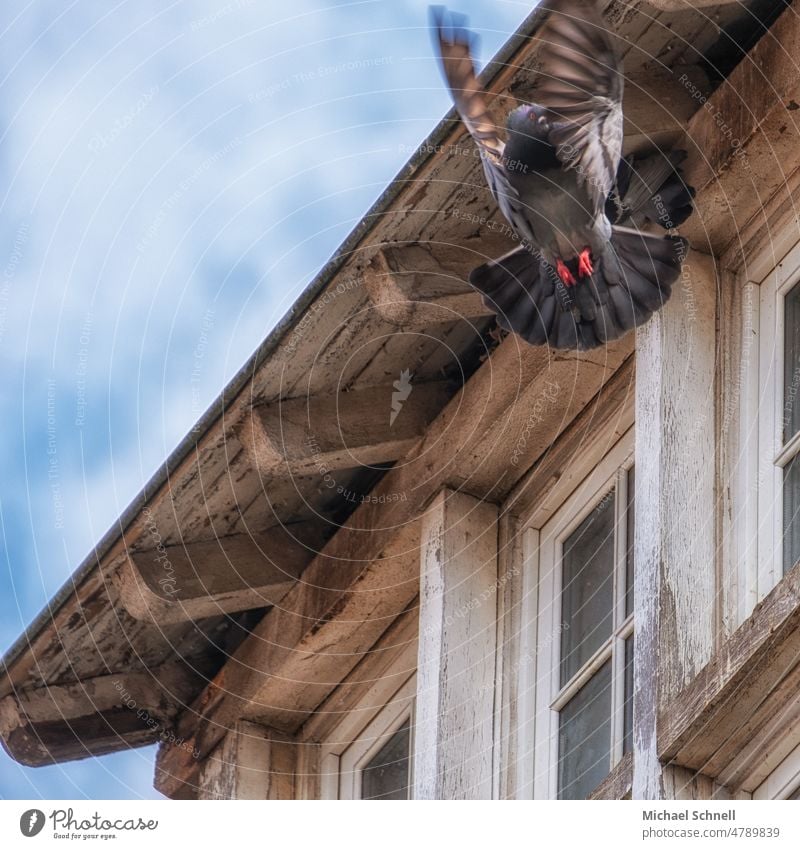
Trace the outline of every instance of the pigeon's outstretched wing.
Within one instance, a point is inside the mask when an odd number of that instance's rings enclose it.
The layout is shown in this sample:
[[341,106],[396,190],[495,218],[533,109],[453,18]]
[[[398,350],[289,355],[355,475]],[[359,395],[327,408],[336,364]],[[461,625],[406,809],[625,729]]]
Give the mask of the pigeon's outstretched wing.
[[686,183],[681,166],[687,155],[685,150],[675,149],[667,152],[658,150],[642,157],[632,155],[620,160],[615,187],[606,204],[606,215],[613,224],[625,224],[629,226],[644,227],[648,221],[655,223],[668,230],[678,227],[687,220],[693,210],[694,189]]
[[623,127],[622,99],[623,81],[621,65],[596,0],[546,0],[542,7],[550,10],[539,37],[542,44],[540,52],[541,78],[534,95],[537,102],[549,110],[554,126],[549,138],[565,168],[577,170],[579,182],[585,185],[598,211],[603,207],[614,184],[622,149]]
[[503,159],[505,145],[488,109],[486,93],[478,81],[472,55],[478,39],[466,28],[466,16],[451,13],[443,6],[431,6],[430,10],[431,22],[442,69],[458,112],[467,129],[479,148],[488,183],[503,212],[507,212],[507,198],[514,198],[518,196],[508,181]]

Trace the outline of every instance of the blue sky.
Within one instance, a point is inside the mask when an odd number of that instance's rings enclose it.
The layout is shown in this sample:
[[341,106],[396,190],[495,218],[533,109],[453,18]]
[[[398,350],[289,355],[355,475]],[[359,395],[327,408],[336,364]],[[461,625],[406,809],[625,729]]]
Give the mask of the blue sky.
[[[0,533],[0,650],[4,651],[76,567],[299,294],[449,106],[427,32],[427,3],[408,0],[258,2],[254,0],[179,2],[84,0],[57,4],[8,0],[0,6],[0,364]],[[0,751],[0,798],[152,798],[153,747],[38,770],[22,768]],[[532,3],[459,0],[450,7],[469,13],[471,25],[481,36],[482,65],[529,14]]]

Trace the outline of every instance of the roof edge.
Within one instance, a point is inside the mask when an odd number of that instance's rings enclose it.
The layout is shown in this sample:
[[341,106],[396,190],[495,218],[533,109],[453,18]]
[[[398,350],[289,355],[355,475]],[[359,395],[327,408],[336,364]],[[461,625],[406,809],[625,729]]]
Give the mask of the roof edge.
[[[317,296],[322,293],[360,243],[403,190],[412,176],[437,155],[440,144],[461,119],[452,107],[424,140],[346,237],[334,253],[229,382],[114,522],[71,575],[7,650],[0,661],[0,674],[5,679],[0,686],[0,698],[14,690],[4,687],[10,676],[11,668],[69,599],[88,578],[117,541],[121,539],[145,505],[169,480],[171,475],[198,445],[246,387],[253,376]],[[487,88],[535,31],[545,11],[537,6],[489,61],[478,77]]]

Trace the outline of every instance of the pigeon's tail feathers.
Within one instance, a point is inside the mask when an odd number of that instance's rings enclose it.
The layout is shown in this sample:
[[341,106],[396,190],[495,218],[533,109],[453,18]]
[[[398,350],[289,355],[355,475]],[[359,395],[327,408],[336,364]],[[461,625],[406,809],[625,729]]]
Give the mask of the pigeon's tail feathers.
[[[611,240],[603,254],[596,258],[594,273],[567,287],[562,283],[554,267],[521,246],[500,258],[476,268],[470,275],[470,283],[480,292],[487,307],[496,313],[498,324],[534,345],[546,344],[555,349],[591,349],[617,339],[644,322],[668,300],[688,249],[688,243],[678,236],[659,236],[614,226]],[[577,268],[574,260],[566,263],[577,279]]]
[[599,343],[589,324],[581,320],[582,305],[574,289],[565,287],[552,266],[527,250],[523,245],[514,250],[473,270],[469,282],[482,294],[485,305],[496,314],[498,324],[505,329],[515,333],[532,345],[548,345],[555,349],[595,348]]
[[678,278],[689,247],[687,240],[677,236],[661,236],[618,226],[612,229],[612,237],[606,254],[601,261],[601,271],[607,285],[610,299],[613,304],[615,318],[622,331],[626,332],[641,324],[665,304],[670,297],[673,285]]
[[612,223],[644,226],[649,220],[668,230],[679,226],[692,214],[695,190],[686,183],[681,166],[687,155],[684,150],[674,150],[668,153],[657,152],[638,160],[634,156],[620,161],[615,189],[609,198],[606,208],[606,213]]
[[491,260],[472,271],[469,278],[471,285],[480,292],[487,307],[496,313],[498,324],[505,329],[514,332],[533,345],[547,344],[556,310],[554,282],[546,275],[542,261],[530,253],[523,245],[495,260]]

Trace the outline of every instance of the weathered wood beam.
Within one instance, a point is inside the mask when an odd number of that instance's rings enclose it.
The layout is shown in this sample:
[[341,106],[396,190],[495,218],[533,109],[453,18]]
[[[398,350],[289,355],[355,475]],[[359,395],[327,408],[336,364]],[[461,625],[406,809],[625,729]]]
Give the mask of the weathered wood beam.
[[[505,511],[519,516],[525,514],[531,527],[542,527],[581,482],[581,473],[575,470],[574,458],[594,441],[598,440],[610,449],[634,423],[635,383],[635,356],[632,352],[621,366],[565,430],[542,458],[532,466],[514,489],[504,505]],[[530,516],[530,508],[535,505],[535,512]]]
[[422,527],[419,649],[414,744],[414,799],[491,799],[492,781],[497,599],[501,579],[498,575],[498,511],[497,506],[445,488],[437,496],[425,516]]
[[[413,244],[402,246],[389,246],[378,250],[365,274],[365,285],[373,307],[386,322],[408,329],[423,329],[431,325],[463,319],[473,321],[492,314],[483,304],[481,296],[467,281],[470,271],[492,257],[457,245],[437,244]],[[481,245],[482,250],[487,251],[488,245]]]
[[[485,439],[476,443],[465,477],[458,474],[463,469],[458,464],[448,479],[476,495],[500,492],[507,494],[522,477],[567,428],[618,371],[633,352],[635,339],[632,333],[623,338],[600,349],[579,354],[561,351],[549,352],[547,365],[533,379],[529,376],[521,381],[516,397],[506,410],[507,416]],[[498,373],[495,379],[504,379]]]
[[[583,404],[595,395],[631,351],[630,339],[609,345],[599,360],[580,353],[553,358],[548,349],[528,347],[509,336],[437,417],[405,460],[389,471],[308,566],[301,582],[262,620],[180,722],[179,727],[195,738],[202,754],[211,750],[231,723],[244,716],[293,733],[410,602],[418,590],[419,521],[433,496],[444,486],[454,486],[477,497],[498,500],[508,493],[532,460],[545,453]],[[547,417],[538,427],[530,427],[531,405],[554,379],[562,389],[563,415]],[[500,439],[514,446],[524,437],[519,466],[509,465],[509,456],[488,451]],[[483,467],[491,453],[502,466]],[[178,761],[186,755],[177,750],[164,756]],[[574,398],[586,392],[583,402]]]
[[[193,738],[202,755],[210,751],[230,726],[241,717],[255,718],[287,732],[296,731],[316,706],[320,705],[419,592],[419,521],[408,521],[387,536],[379,532],[382,554],[371,560],[363,559],[362,552],[368,554],[370,534],[348,534],[349,551],[337,550],[342,559],[320,555],[278,608],[267,614],[254,632],[255,639],[247,639],[178,723],[180,732]],[[181,776],[193,767],[185,752],[178,747],[167,747],[160,757],[163,772]]]
[[772,27],[707,100],[692,71],[686,72],[679,78],[701,105],[688,124],[684,144],[690,155],[685,169],[687,181],[698,190],[697,207],[699,212],[681,228],[696,246],[720,255],[763,209],[775,193],[790,197],[789,177],[800,165],[800,121],[797,117],[797,106],[800,101],[800,77],[797,73],[795,57],[800,54],[800,24],[799,5],[795,0]]
[[648,4],[660,10],[671,11],[683,11],[689,8],[704,8],[712,6],[720,6],[735,2],[741,2],[741,0],[647,0]]
[[715,620],[715,473],[714,412],[716,271],[713,259],[693,251],[688,258],[669,303],[637,331],[636,362],[636,393],[635,594],[634,689],[637,699],[633,722],[634,754],[633,799],[662,798],[665,786],[657,750],[657,717],[666,700],[685,685],[711,657]]
[[[174,718],[190,693],[195,692],[200,680],[183,665],[170,663],[147,672],[113,674],[85,680],[79,683],[19,691],[0,700],[0,736],[4,747],[15,760],[29,766],[38,766],[103,754],[119,749],[121,740],[128,748],[150,744],[159,738],[168,739]],[[183,743],[172,736],[172,741],[179,745]]]
[[800,193],[800,168],[787,176],[785,184],[760,207],[757,215],[750,219],[720,256],[720,264],[739,280],[755,287],[755,292],[764,278],[789,252],[800,240],[800,219],[797,208],[797,198]]
[[295,583],[314,553],[295,537],[291,526],[277,526],[262,534],[230,536],[183,546],[160,546],[131,554],[114,578],[120,593],[120,600],[128,612],[137,619],[161,624],[178,622],[278,604]]
[[362,658],[352,671],[314,711],[303,726],[297,738],[305,742],[320,742],[330,740],[335,731],[339,738],[352,739],[351,723],[360,721],[361,714],[354,710],[357,705],[361,710],[380,709],[385,703],[386,688],[396,690],[413,674],[417,667],[417,658],[419,615],[418,601],[415,597],[407,611],[398,617],[368,652]]
[[701,105],[693,90],[680,81],[683,74],[691,74],[695,90],[702,96],[708,95],[710,87],[707,75],[698,65],[684,69],[651,69],[645,72],[638,71],[625,75],[623,106],[624,114],[624,134],[623,149],[625,153],[642,152],[658,147],[666,150],[675,145],[683,136],[686,125]]
[[796,744],[796,736],[791,733],[799,721],[796,695],[800,686],[800,566],[795,566],[755,608],[750,618],[725,641],[698,675],[662,709],[659,719],[658,749],[662,759],[717,779],[735,790],[752,791]]
[[214,749],[203,759],[196,758],[186,763],[180,772],[170,772],[170,761],[163,755],[171,749],[163,743],[155,757],[154,788],[171,799],[209,799],[290,800],[296,798],[295,788],[297,775],[298,745],[293,739],[265,726],[241,720],[233,724]]
[[279,732],[251,722],[239,721],[225,736],[203,763],[199,775],[197,799],[291,800],[295,798],[295,783],[297,743]]
[[247,416],[239,435],[243,447],[262,477],[318,474],[323,486],[336,488],[335,471],[363,466],[384,465],[404,456],[419,439],[429,423],[453,395],[454,387],[445,381],[414,384],[414,376],[410,372],[400,376],[394,383],[323,396],[300,398],[254,407]]

